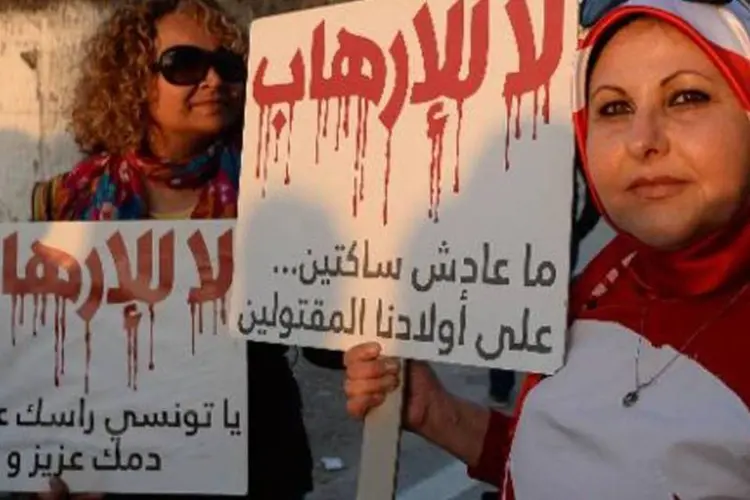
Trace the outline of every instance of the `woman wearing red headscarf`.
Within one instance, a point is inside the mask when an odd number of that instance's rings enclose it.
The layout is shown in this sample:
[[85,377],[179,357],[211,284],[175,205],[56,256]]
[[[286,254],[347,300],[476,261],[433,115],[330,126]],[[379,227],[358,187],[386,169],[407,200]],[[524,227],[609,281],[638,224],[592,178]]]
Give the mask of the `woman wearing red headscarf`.
[[[457,398],[446,392],[425,363],[410,362],[405,425],[468,463],[470,475],[501,487],[501,499],[599,500],[750,499],[750,225],[750,8],[741,0],[612,0],[583,2],[582,23],[587,30],[580,46],[574,121],[578,145],[590,185],[602,213],[619,234],[588,266],[571,290],[569,349],[565,365],[550,377],[529,376],[515,415],[510,418]],[[351,349],[346,355],[348,408],[351,414],[361,417],[399,383],[397,362],[380,357],[377,346],[368,344]]]

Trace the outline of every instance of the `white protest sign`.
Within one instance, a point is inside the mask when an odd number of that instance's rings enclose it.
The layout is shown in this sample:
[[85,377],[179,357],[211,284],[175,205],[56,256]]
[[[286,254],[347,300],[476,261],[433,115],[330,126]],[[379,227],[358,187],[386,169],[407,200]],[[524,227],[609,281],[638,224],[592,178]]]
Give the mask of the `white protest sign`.
[[3,265],[0,338],[0,491],[43,491],[50,475],[61,474],[73,490],[136,493],[181,493],[244,494],[247,490],[247,378],[244,342],[229,337],[226,326],[226,298],[232,279],[232,223],[208,221],[202,222],[47,223],[0,224]]
[[570,99],[570,72],[576,41],[576,0],[414,0],[397,2],[357,2],[257,20],[252,24],[240,210],[236,242],[245,259],[238,263],[229,322],[249,340],[344,349],[368,340],[379,340],[387,352],[405,357],[551,373],[562,364],[568,286],[573,144]]

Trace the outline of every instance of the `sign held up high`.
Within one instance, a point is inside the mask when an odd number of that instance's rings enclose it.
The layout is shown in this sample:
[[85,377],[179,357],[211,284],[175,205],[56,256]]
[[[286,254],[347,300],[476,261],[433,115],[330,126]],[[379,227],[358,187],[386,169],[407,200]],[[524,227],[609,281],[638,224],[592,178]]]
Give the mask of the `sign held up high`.
[[257,20],[252,25],[239,216],[236,243],[245,258],[237,264],[230,325],[249,340],[344,349],[368,340],[379,340],[388,353],[407,357],[550,373],[562,364],[567,297],[573,144],[570,102],[570,69],[576,41],[576,2],[572,0],[428,0],[420,2],[357,2]]

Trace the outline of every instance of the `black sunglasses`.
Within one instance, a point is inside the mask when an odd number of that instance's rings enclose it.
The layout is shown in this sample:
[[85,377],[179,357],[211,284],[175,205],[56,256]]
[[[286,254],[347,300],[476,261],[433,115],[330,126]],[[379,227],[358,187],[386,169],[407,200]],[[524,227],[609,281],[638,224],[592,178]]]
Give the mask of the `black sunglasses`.
[[238,54],[224,48],[220,48],[214,51],[209,51],[195,46],[181,45],[169,48],[160,55],[157,62],[151,67],[153,71],[162,75],[166,81],[173,85],[182,86],[190,86],[200,84],[206,77],[211,67],[225,83],[242,83],[246,81],[247,75],[247,69],[244,59]]
[[[587,29],[592,27],[600,20],[611,10],[624,3],[628,0],[583,0],[580,6],[579,15],[579,22],[581,27]],[[749,8],[747,3],[741,0],[682,0],[687,2],[707,4],[718,6],[728,5],[734,1],[738,2],[746,8]]]

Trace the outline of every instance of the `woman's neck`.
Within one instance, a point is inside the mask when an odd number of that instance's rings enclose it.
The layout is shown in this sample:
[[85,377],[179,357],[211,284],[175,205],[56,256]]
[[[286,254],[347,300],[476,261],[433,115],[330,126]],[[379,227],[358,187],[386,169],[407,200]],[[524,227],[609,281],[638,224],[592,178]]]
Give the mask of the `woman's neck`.
[[190,190],[178,190],[172,189],[162,184],[146,181],[146,186],[149,203],[149,207],[152,212],[163,213],[177,212],[189,210],[195,207],[198,202],[200,195],[200,189]]
[[210,143],[210,140],[205,138],[197,138],[193,136],[175,135],[170,136],[163,133],[153,134],[149,140],[148,146],[151,154],[162,160],[177,163],[186,162],[199,155],[204,152]]
[[[170,135],[160,132],[151,134],[148,145],[150,154],[163,161],[174,163],[186,163],[204,152],[210,143],[209,139],[192,137],[181,134]],[[162,183],[147,180],[146,184],[149,200],[150,209],[154,212],[168,213],[187,210],[195,206],[200,195],[200,189],[174,189]]]

